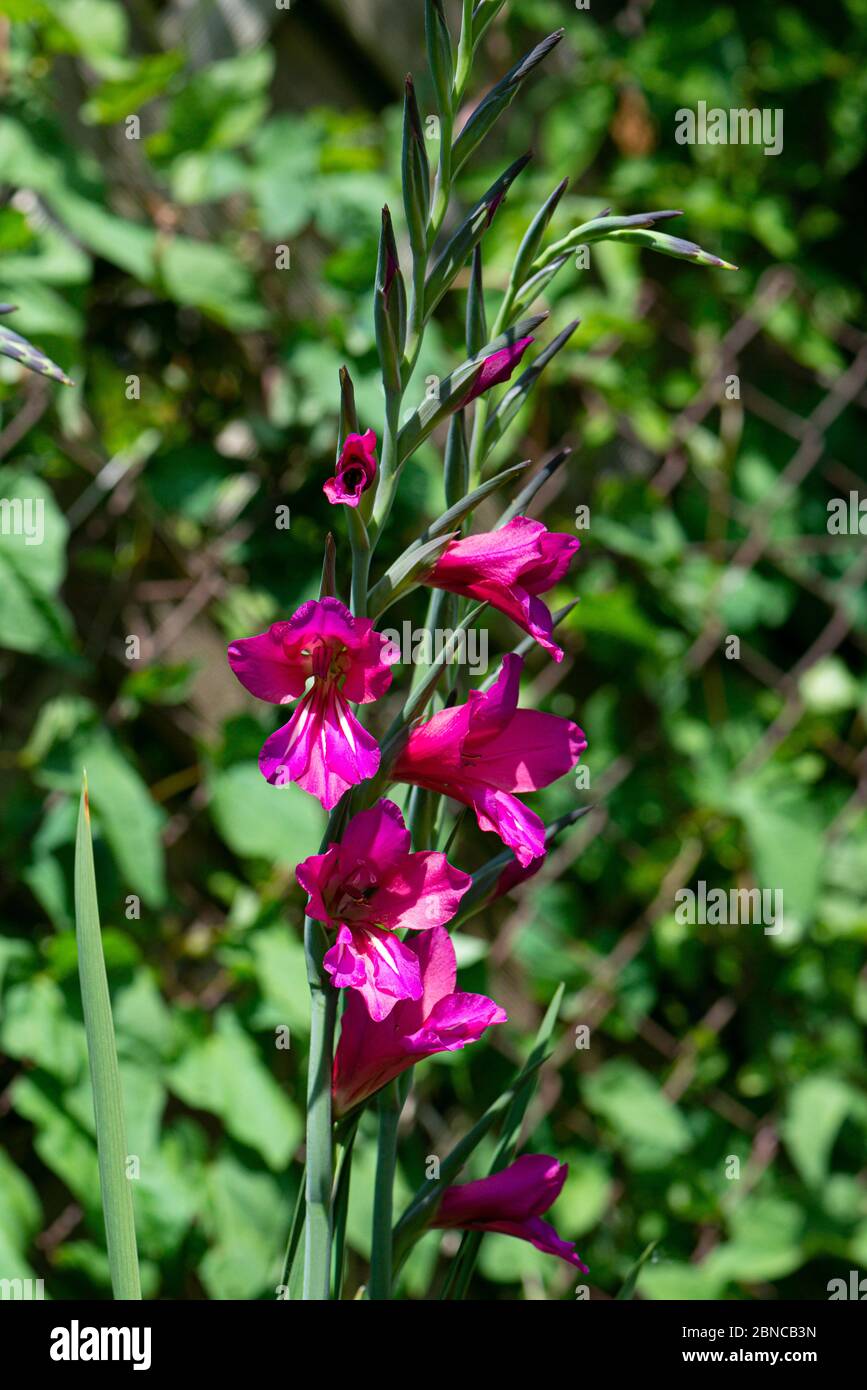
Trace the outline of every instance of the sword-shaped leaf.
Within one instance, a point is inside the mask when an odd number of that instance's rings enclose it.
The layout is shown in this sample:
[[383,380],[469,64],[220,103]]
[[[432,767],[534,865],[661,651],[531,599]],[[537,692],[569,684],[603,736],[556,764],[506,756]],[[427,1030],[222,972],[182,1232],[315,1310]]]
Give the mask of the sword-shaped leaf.
[[120,1078],[99,918],[86,776],[82,788],[75,847],[75,881],[74,886],[77,953],[96,1129],[100,1190],[105,1223],[107,1250],[114,1298],[121,1300],[141,1299],[131,1183],[126,1173],[127,1153]]
[[464,265],[487,228],[512,183],[529,161],[531,155],[525,154],[513,163],[480,198],[451,237],[434,265],[426,281],[424,300],[424,318],[427,320]]
[[562,28],[548,36],[523,57],[486,95],[469,116],[453,148],[452,155],[452,167],[455,175],[487,134],[500,115],[508,108],[525,80],[535,68],[562,39],[564,32]]
[[[52,361],[40,350],[19,334],[4,326],[0,326],[0,354],[18,362],[33,372],[71,387],[73,382],[63,370]],[[2,303],[0,307],[0,315],[14,312],[15,306]]]
[[581,321],[576,319],[565,328],[534,360],[532,364],[506,390],[487,421],[484,434],[485,456],[489,453],[526,401],[546,365],[566,344]]

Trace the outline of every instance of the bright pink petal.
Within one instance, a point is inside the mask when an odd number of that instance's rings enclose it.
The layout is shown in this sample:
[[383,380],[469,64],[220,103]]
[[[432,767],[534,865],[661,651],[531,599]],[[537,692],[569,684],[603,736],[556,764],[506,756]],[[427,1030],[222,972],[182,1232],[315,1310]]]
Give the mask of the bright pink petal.
[[351,432],[345,439],[337,465],[335,476],[324,484],[323,490],[332,504],[341,503],[356,507],[362,494],[371,486],[377,470],[376,451],[376,437],[374,431],[370,429],[363,435]]
[[508,380],[533,338],[528,336],[520,339],[487,356],[480,372],[462,403],[464,407],[493,386]]
[[581,542],[567,533],[549,533],[542,523],[525,517],[516,517],[500,529],[457,539],[448,546],[424,581],[431,586],[490,604],[535,638],[557,661],[562,659],[563,652],[551,639],[553,623],[548,607],[536,596],[548,590],[563,577]]
[[512,792],[525,792],[544,788],[571,770],[587,747],[587,742],[582,730],[574,723],[562,717],[532,710],[518,710],[505,730],[474,748],[475,758],[470,769],[472,780],[482,780],[491,786]]
[[580,548],[580,540],[565,533],[546,532],[540,539],[541,556],[538,562],[530,565],[521,575],[522,586],[530,593],[539,593],[547,591],[564,578],[575,555]]
[[341,693],[332,684],[317,681],[298,706],[290,722],[270,736],[261,750],[259,763],[262,773],[271,784],[280,786],[293,781],[314,796],[330,811],[347,789],[374,775],[379,768],[380,752],[377,742],[358,722]]
[[433,586],[454,590],[453,586],[468,586],[484,579],[495,584],[508,585],[519,581],[526,569],[538,565],[541,555],[540,538],[548,532],[541,522],[525,518],[516,518],[498,530],[474,534],[452,541],[437,562],[426,582]]
[[559,1196],[568,1174],[568,1166],[549,1155],[525,1154],[514,1160],[508,1167],[485,1178],[449,1189],[439,1211],[464,1217],[469,1216],[474,1220],[503,1218],[516,1219],[545,1214]]
[[399,809],[393,802],[384,798],[376,802],[374,806],[353,816],[346,828],[340,846],[340,864],[343,871],[360,862],[369,861],[380,875],[410,852],[411,838]]
[[294,658],[283,640],[289,623],[276,623],[266,632],[252,637],[235,641],[228,648],[228,661],[235,676],[245,688],[258,698],[276,704],[284,703],[303,694],[307,676],[304,662]]
[[357,987],[349,993],[341,1022],[340,1038],[335,1056],[333,1087],[336,1114],[343,1114],[410,1066],[439,1051],[454,1050],[477,1040],[487,1026],[505,1021],[505,1014],[494,1002],[482,996],[454,993],[455,952],[447,932],[439,926],[405,944],[418,962],[423,992],[421,998],[399,1000],[383,1020],[374,1022]]
[[501,1007],[485,996],[460,992],[447,995],[436,1004],[420,1029],[406,1039],[406,1046],[421,1057],[442,1051],[458,1050],[479,1039],[488,1026],[507,1022],[507,1015]]
[[546,855],[545,826],[541,818],[515,797],[504,791],[479,785],[469,787],[470,803],[475,811],[480,829],[496,833],[505,845],[512,850],[521,866],[526,867],[535,859]]
[[412,731],[393,767],[393,778],[434,790],[474,808],[481,829],[497,832],[524,866],[545,853],[544,828],[538,817],[515,799],[514,793],[542,788],[572,769],[587,743],[579,727],[562,717],[517,708],[522,661],[515,653],[505,656],[497,679],[486,692],[471,692],[467,704],[440,712]]
[[335,879],[338,862],[338,845],[331,844],[325,853],[311,856],[298,864],[295,871],[297,882],[309,896],[307,915],[324,923],[329,923],[331,919],[326,902]]
[[380,633],[374,629],[372,621],[367,619],[353,619],[354,626],[351,643],[347,648],[343,664],[345,671],[342,688],[347,699],[359,703],[369,703],[381,697],[388,689],[392,680],[391,666],[400,658],[399,650]]
[[399,999],[421,999],[423,991],[417,957],[394,934],[374,928],[351,928],[344,926],[339,929],[336,944],[324,956],[323,963],[338,988],[349,986],[358,990],[364,1000],[371,1018],[376,1022],[386,1019]]
[[337,989],[349,987],[361,989],[368,980],[367,958],[363,936],[356,934],[347,926],[340,926],[335,943],[325,954],[323,960],[324,968],[332,977],[332,982]]
[[400,1006],[399,1022],[405,1035],[416,1032],[440,1001],[454,992],[457,974],[455,949],[448,932],[442,927],[435,927],[409,943],[417,956],[422,977],[424,991],[422,999],[416,1003],[408,1003]]
[[494,1231],[525,1239],[544,1252],[554,1254],[587,1272],[574,1250],[574,1245],[562,1240],[551,1226],[540,1218],[553,1204],[562,1189],[568,1170],[566,1165],[547,1155],[523,1155],[505,1169],[479,1181],[448,1188],[433,1222],[434,1226]]
[[444,854],[432,851],[423,851],[407,855],[391,870],[382,877],[375,895],[375,908],[378,921],[393,929],[410,928],[420,930],[442,925],[455,916],[463,896],[472,884],[471,876],[450,865]]

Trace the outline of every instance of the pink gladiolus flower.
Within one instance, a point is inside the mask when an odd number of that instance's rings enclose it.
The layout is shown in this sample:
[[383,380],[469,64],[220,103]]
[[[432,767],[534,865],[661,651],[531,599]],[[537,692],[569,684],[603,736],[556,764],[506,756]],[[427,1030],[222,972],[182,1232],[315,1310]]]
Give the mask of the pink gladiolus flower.
[[275,623],[267,632],[231,643],[227,657],[236,677],[256,698],[281,704],[303,695],[290,721],[268,737],[260,752],[259,767],[269,783],[280,786],[293,781],[320,800],[325,809],[331,809],[347,789],[376,774],[381,754],[377,742],[357,721],[348,702],[370,703],[385,693],[391,681],[389,644],[367,619],[353,618],[344,604],[332,596],[303,604],[289,620]]
[[422,984],[422,995],[416,1000],[398,1002],[384,1021],[372,1022],[358,993],[349,994],[343,1015],[333,1074],[333,1092],[336,1115],[344,1114],[414,1064],[438,1052],[457,1050],[478,1040],[489,1026],[505,1022],[508,1016],[500,1006],[485,996],[455,991],[456,973],[455,951],[447,931],[439,925],[407,944],[416,959]]
[[541,1219],[560,1195],[569,1167],[546,1155],[523,1155],[505,1169],[486,1178],[447,1189],[432,1225],[441,1228],[455,1228],[502,1233],[526,1240],[545,1253],[556,1255],[585,1273],[589,1272],[575,1250],[574,1243],[562,1240],[552,1226]]
[[495,832],[524,867],[546,853],[544,822],[513,794],[544,788],[571,769],[587,746],[582,729],[567,719],[550,714],[517,708],[522,659],[513,653],[505,656],[496,683],[486,692],[471,691],[467,704],[442,710],[412,731],[394,765],[392,777],[444,794],[474,809],[480,829]]
[[503,527],[495,531],[468,536],[451,542],[424,581],[427,585],[491,604],[505,614],[530,635],[559,662],[564,652],[552,639],[552,619],[550,611],[538,595],[550,589],[563,578],[580,543],[578,539],[565,533],[550,533],[541,522],[524,517],[516,517]]
[[523,356],[528,346],[534,341],[531,335],[520,339],[488,355],[484,360],[480,371],[468,393],[460,403],[461,407],[466,406],[492,387],[508,380]]
[[361,496],[372,484],[377,471],[376,448],[376,435],[371,428],[362,435],[353,432],[346,436],[336,467],[335,476],[327,480],[322,488],[331,504],[344,504],[357,508]]
[[349,987],[360,992],[371,1018],[379,1022],[390,1014],[399,1000],[420,1000],[424,994],[419,955],[393,933],[402,929],[423,930],[442,925],[454,916],[472,877],[451,866],[444,854],[432,851],[410,852],[411,838],[398,808],[385,798],[351,819],[340,844],[331,844],[325,853],[306,858],[296,869],[297,880],[309,895],[307,914],[337,929],[337,943],[326,953],[323,964],[338,988]]

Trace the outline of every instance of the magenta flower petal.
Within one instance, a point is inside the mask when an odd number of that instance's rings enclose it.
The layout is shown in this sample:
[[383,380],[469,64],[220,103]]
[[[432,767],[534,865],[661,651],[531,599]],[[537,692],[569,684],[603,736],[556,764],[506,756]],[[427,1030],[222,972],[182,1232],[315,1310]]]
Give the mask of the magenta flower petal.
[[405,1037],[407,1049],[421,1056],[429,1056],[436,1052],[461,1049],[469,1043],[478,1040],[489,1026],[507,1021],[507,1015],[501,1007],[485,996],[456,991],[438,1001],[418,1031]]
[[347,789],[377,773],[381,756],[375,739],[360,725],[348,702],[368,703],[382,696],[392,680],[390,667],[395,657],[387,642],[368,619],[356,619],[338,599],[328,597],[303,604],[289,620],[274,624],[266,633],[231,643],[228,652],[229,663],[240,682],[257,697],[279,704],[303,695],[291,719],[268,738],[260,753],[260,768],[267,780],[277,786],[295,781],[331,809]]
[[495,831],[524,867],[545,854],[544,825],[537,815],[516,799],[514,793],[541,789],[572,769],[587,745],[579,726],[561,717],[517,708],[522,659],[512,653],[504,657],[499,677],[487,692],[472,692],[465,705],[442,711],[412,731],[393,767],[394,778],[443,793],[473,808],[481,829]]
[[534,340],[529,336],[517,340],[487,356],[483,361],[482,368],[461,405],[466,406],[492,387],[507,380],[521,360],[527,348]]
[[357,507],[361,496],[372,484],[377,471],[376,448],[376,435],[370,428],[362,435],[355,433],[348,434],[343,444],[334,477],[327,480],[322,488],[330,503]]
[[406,856],[400,866],[383,876],[377,895],[377,911],[381,922],[394,930],[408,928],[422,930],[448,922],[458,911],[461,899],[472,883],[472,877],[449,864],[444,854],[432,851],[423,851]]
[[380,870],[387,866],[401,863],[410,853],[411,838],[399,808],[389,800],[382,798],[372,807],[353,816],[346,828],[338,849],[341,867],[348,869],[361,862],[368,860]]
[[480,829],[498,834],[504,845],[512,850],[521,866],[526,867],[534,860],[546,854],[545,828],[544,823],[538,815],[523,804],[518,798],[498,789],[487,787],[473,787],[472,792],[472,804]]
[[[392,932],[403,928],[428,929],[451,919],[472,882],[471,877],[448,864],[445,855],[435,852],[410,852],[410,837],[398,808],[385,798],[351,818],[341,842],[297,865],[296,877],[309,896],[307,913],[338,931],[337,944],[325,958],[335,986],[360,990],[372,1019],[385,1018],[397,1000],[420,1000],[421,994],[419,957]],[[361,972],[357,961],[365,962]]]
[[431,586],[490,604],[502,612],[530,635],[558,661],[562,659],[563,651],[552,639],[553,621],[549,610],[539,597],[563,578],[581,542],[567,533],[549,533],[541,522],[517,516],[501,529],[457,539],[448,546],[424,581]]
[[340,1037],[335,1056],[333,1079],[335,1114],[344,1114],[414,1064],[438,1052],[457,1050],[477,1040],[488,1026],[506,1021],[506,1014],[497,1004],[483,996],[455,992],[455,952],[445,928],[436,927],[404,944],[416,956],[422,984],[421,998],[398,1001],[381,1021],[373,1020],[358,988],[351,990],[342,1016]]
[[330,810],[349,788],[376,774],[380,761],[380,749],[374,737],[361,726],[342,694],[334,686],[316,683],[299,704],[291,720],[267,739],[260,752],[259,767],[269,783],[279,786],[294,782],[319,799],[325,809]]
[[414,953],[392,933],[374,927],[356,928],[340,926],[335,944],[324,956],[323,963],[337,988],[350,987],[358,991],[364,1000],[371,1019],[378,1022],[387,1017],[400,999],[421,999],[423,992],[418,961]]
[[242,685],[259,699],[280,705],[303,694],[307,676],[303,663],[294,659],[283,643],[283,635],[289,624],[277,623],[265,633],[233,642],[228,649],[228,661],[235,675]]
[[505,1169],[486,1178],[447,1189],[432,1225],[443,1228],[459,1228],[504,1233],[526,1240],[544,1252],[554,1254],[584,1271],[588,1272],[575,1251],[574,1244],[561,1240],[552,1226],[540,1219],[559,1196],[569,1168],[548,1155],[523,1155]]

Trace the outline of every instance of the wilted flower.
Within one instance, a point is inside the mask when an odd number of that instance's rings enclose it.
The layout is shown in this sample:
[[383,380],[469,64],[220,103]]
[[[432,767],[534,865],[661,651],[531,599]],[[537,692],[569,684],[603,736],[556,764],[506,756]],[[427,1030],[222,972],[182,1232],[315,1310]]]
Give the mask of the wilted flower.
[[351,433],[346,436],[336,465],[335,476],[327,480],[322,488],[331,504],[342,504],[357,507],[361,496],[371,485],[375,477],[377,468],[376,449],[376,435],[371,428],[363,434]]
[[417,999],[398,1002],[383,1022],[372,1021],[361,998],[353,992],[348,996],[341,1023],[341,1033],[334,1064],[333,1093],[336,1114],[347,1112],[408,1068],[427,1057],[443,1051],[458,1050],[479,1039],[488,1026],[505,1022],[508,1016],[500,1006],[485,996],[455,991],[456,959],[451,939],[444,927],[438,926],[407,943],[406,948],[415,956],[423,990]]
[[581,541],[566,533],[549,532],[541,522],[518,515],[498,530],[468,536],[452,541],[424,581],[429,586],[488,603],[509,617],[558,661],[562,660],[563,651],[552,639],[553,622],[550,611],[538,595],[547,591],[563,578]]
[[432,1225],[441,1228],[456,1228],[512,1235],[529,1242],[544,1253],[556,1255],[585,1273],[589,1272],[575,1250],[574,1243],[562,1240],[551,1225],[541,1219],[559,1196],[568,1172],[568,1166],[547,1155],[523,1155],[506,1168],[483,1179],[447,1188]]
[[296,877],[309,896],[307,914],[337,930],[337,941],[324,956],[324,965],[338,988],[349,987],[360,992],[372,1020],[386,1019],[398,1000],[422,998],[423,988],[418,955],[394,933],[402,929],[423,930],[442,925],[456,914],[461,898],[471,884],[471,877],[449,864],[444,853],[432,851],[410,852],[411,838],[397,805],[383,798],[371,808],[352,817],[340,843],[332,843],[325,853],[310,857],[297,866]]
[[505,656],[496,682],[485,692],[471,691],[467,704],[442,710],[412,731],[392,770],[393,777],[444,794],[473,808],[481,829],[497,833],[523,866],[545,854],[545,828],[542,820],[513,794],[543,788],[570,770],[588,745],[581,729],[566,718],[517,707],[523,659],[513,653]]
[[381,754],[375,738],[361,726],[350,708],[350,702],[370,703],[384,694],[391,681],[389,645],[367,619],[353,618],[347,607],[335,598],[328,597],[303,604],[289,620],[275,623],[264,633],[231,643],[227,657],[237,679],[257,698],[281,705],[303,695],[291,719],[268,738],[260,751],[259,766],[267,781],[278,786],[293,781],[318,798],[326,809],[332,808],[348,788],[377,773]]

